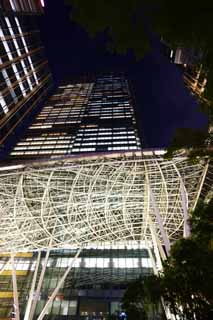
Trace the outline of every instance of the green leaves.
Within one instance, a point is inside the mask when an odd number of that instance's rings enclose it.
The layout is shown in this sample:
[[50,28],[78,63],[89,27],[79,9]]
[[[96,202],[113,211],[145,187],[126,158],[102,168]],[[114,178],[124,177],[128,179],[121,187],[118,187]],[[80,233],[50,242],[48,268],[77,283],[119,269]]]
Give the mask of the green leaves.
[[[175,305],[175,310],[180,314],[182,320],[187,314],[187,319],[194,319],[194,315],[196,315],[196,319],[207,319],[211,308],[210,306],[210,302],[212,298],[211,289],[213,278],[211,271],[213,267],[213,257],[211,252],[206,250],[206,249],[193,239],[181,239],[175,243],[172,249],[170,257],[164,266],[164,273],[162,282],[165,294],[164,295],[165,300],[170,306]],[[182,313],[181,311],[180,305],[182,308]]]
[[213,202],[211,201],[207,204],[200,202],[196,209],[192,214],[190,221],[192,236],[188,239],[181,239],[172,246],[171,255],[164,265],[164,272],[161,281],[164,292],[163,296],[168,304],[176,310],[176,313],[179,313],[182,320],[187,314],[187,319],[194,319],[194,317],[201,320],[208,319],[209,313],[211,309],[211,303],[213,296],[212,292],[213,280],[213,251],[210,245],[213,235],[212,215],[213,211]]
[[132,320],[137,318],[138,320],[147,319],[143,317],[145,316],[146,318],[145,311],[143,297],[143,284],[141,280],[137,280],[139,281],[132,282],[128,287],[123,297],[122,302],[122,306],[126,312],[128,317],[128,319]]
[[197,157],[212,157],[212,151],[206,147],[205,143],[207,139],[211,139],[211,137],[207,130],[206,131],[202,130],[195,129],[189,128],[178,128],[176,131],[172,141],[171,141],[170,145],[167,149],[167,152],[164,157],[167,159],[171,159],[174,155],[176,151],[178,151],[182,149],[188,150],[189,152],[188,156],[190,161],[191,161]]
[[144,26],[141,17],[137,18],[138,10],[141,10],[141,0],[118,0],[114,1],[110,0],[93,0],[89,1],[81,0],[67,0],[66,2],[73,6],[72,20],[79,24],[89,33],[91,37],[95,37],[99,32],[106,32],[109,38],[108,49],[121,54],[125,54],[129,49],[133,50],[137,59],[142,58],[147,51],[150,50],[150,46],[148,38],[144,30]]
[[213,245],[213,199],[207,204],[206,204],[200,201],[197,206],[190,219],[190,222],[192,233],[193,238],[203,246],[205,246],[211,250],[213,250],[212,243]]
[[213,291],[212,293],[213,281],[213,214],[213,199],[207,204],[200,202],[195,211],[191,214],[190,222],[192,234],[190,238],[186,239],[183,238],[177,241],[172,247],[170,257],[164,262],[163,271],[159,276],[151,275],[143,280],[141,279],[130,284],[124,296],[123,302],[125,307],[133,317],[128,319],[141,319],[137,313],[140,309],[136,308],[133,310],[133,306],[137,306],[141,301],[142,309],[148,311],[151,305],[157,310],[162,296],[165,302],[169,307],[172,313],[180,319],[185,320],[208,320],[212,311]]
[[149,42],[144,31],[144,26],[138,26],[135,28],[134,24],[136,17],[140,17],[138,20],[143,22],[143,15],[147,18],[154,31],[160,35],[169,43],[175,46],[182,45],[186,47],[191,47],[197,49],[213,48],[212,33],[212,25],[213,9],[212,2],[209,0],[204,3],[191,0],[186,1],[180,0],[176,7],[170,0],[158,0],[154,1],[148,0],[140,1],[142,0],[92,0],[88,1],[82,0],[66,0],[66,3],[72,5],[73,9],[72,19],[84,27],[89,34],[93,36],[100,32],[107,30],[111,33],[108,35],[112,38],[117,52],[125,52],[132,47],[136,54],[142,57],[149,47],[148,44]]

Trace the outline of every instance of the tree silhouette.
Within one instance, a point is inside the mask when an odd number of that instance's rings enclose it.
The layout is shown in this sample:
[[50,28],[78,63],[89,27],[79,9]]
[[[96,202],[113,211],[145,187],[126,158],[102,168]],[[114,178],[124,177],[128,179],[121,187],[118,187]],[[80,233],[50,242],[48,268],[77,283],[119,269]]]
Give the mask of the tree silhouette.
[[[173,244],[169,258],[163,263],[163,272],[158,276],[153,275],[145,279],[142,286],[138,283],[133,284],[129,293],[129,300],[134,301],[135,291],[137,296],[142,300],[151,302],[156,304],[162,296],[172,312],[177,319],[186,320],[208,320],[212,319],[213,311],[213,294],[212,290],[213,284],[213,222],[212,218],[213,206],[213,199],[208,204],[200,202],[192,214],[190,219],[191,231],[191,237],[187,239],[182,238]],[[136,291],[132,290],[137,287]]]
[[149,47],[149,41],[147,35],[146,25],[151,26],[152,30],[164,38],[170,44],[175,47],[180,45],[189,48],[202,49],[203,53],[203,62],[209,68],[212,64],[213,41],[212,36],[212,29],[213,7],[211,0],[206,0],[202,2],[191,0],[180,0],[176,6],[169,0],[98,0],[92,0],[88,1],[80,0],[66,0],[66,3],[72,5],[72,19],[81,25],[93,36],[100,32],[107,31],[113,43],[113,48],[119,52],[124,52],[131,48],[142,57]]

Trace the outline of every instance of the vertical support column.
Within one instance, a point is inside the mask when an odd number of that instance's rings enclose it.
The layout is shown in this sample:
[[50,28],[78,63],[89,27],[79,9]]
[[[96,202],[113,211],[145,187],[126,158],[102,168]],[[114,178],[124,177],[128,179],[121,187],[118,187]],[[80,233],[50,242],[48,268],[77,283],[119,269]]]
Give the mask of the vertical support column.
[[28,320],[30,315],[31,306],[33,301],[33,299],[35,288],[36,281],[39,267],[41,255],[41,251],[40,253],[39,251],[36,263],[36,265],[32,281],[32,283],[27,304],[25,312],[24,320]]
[[37,287],[34,298],[32,302],[32,306],[29,315],[29,320],[33,319],[33,318],[35,311],[37,303],[40,293],[44,277],[48,261],[49,257],[50,249],[47,249],[45,258],[41,273]]
[[20,318],[19,303],[18,298],[17,283],[16,272],[14,260],[14,254],[11,254],[11,260],[12,272],[12,276],[13,292],[14,306],[14,310],[15,320],[20,320]]
[[181,199],[182,204],[184,220],[184,237],[186,238],[190,236],[190,229],[188,221],[188,206],[187,195],[185,187],[181,177],[180,182]]
[[152,240],[154,251],[156,257],[157,263],[157,268],[160,270],[162,270],[162,261],[166,260],[166,255],[163,249],[160,241],[157,235],[154,224],[153,223],[151,217],[149,217],[149,224]]
[[[155,263],[154,258],[150,248],[148,244],[147,243],[147,238],[145,238],[146,243],[148,248],[149,254],[151,258],[155,275],[159,275],[159,271],[162,271],[163,269],[162,264],[162,260],[166,260],[166,256],[164,252],[161,244],[156,233],[156,231],[151,219],[151,217],[149,217],[149,225],[152,238],[152,241],[155,255],[156,259],[156,266]],[[163,297],[161,297],[161,301],[162,307],[164,310],[165,316],[167,320],[171,319],[168,307],[165,305]]]
[[[173,162],[172,162],[178,176],[180,184],[180,190],[181,202],[183,211],[184,225],[183,235],[184,237],[188,237],[190,234],[190,230],[188,222],[188,197],[186,189],[184,184],[183,181],[182,177],[178,169],[176,164],[175,163],[173,159]],[[200,194],[200,190],[198,193]]]
[[199,189],[197,193],[196,199],[193,206],[192,210],[194,211],[196,207],[198,201],[203,187],[203,185],[205,181],[206,176],[208,171],[209,165],[210,160],[208,159],[204,169],[203,172],[202,178],[200,184]]
[[[152,264],[155,276],[156,274],[157,276],[159,272],[158,271],[157,265],[156,265],[154,257],[148,242],[146,237],[145,240],[145,241],[148,251]],[[154,243],[153,246],[154,248]],[[157,256],[156,259],[157,261]]]
[[49,298],[45,306],[41,312],[37,320],[43,320],[43,319],[50,304],[52,303],[56,296],[58,292],[65,280],[68,274],[74,265],[74,264],[82,249],[83,248],[79,248],[79,249],[76,254],[70,265],[67,269],[62,277],[58,283],[55,289]]
[[156,204],[155,198],[151,188],[149,186],[150,190],[150,199],[153,206],[154,211],[159,227],[163,241],[163,243],[164,243],[167,255],[169,255],[170,249],[170,243],[164,228],[162,218],[161,218],[159,210]]

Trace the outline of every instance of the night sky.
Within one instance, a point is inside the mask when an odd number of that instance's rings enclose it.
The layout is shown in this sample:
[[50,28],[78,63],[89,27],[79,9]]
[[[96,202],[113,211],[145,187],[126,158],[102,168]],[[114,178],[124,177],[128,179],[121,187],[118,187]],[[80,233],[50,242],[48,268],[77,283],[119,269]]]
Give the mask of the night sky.
[[137,62],[131,50],[127,55],[114,55],[108,52],[105,45],[106,41],[106,37],[103,33],[94,39],[90,39],[86,31],[76,24],[73,23],[69,17],[70,13],[70,7],[65,7],[63,0],[45,0],[45,15],[40,18],[41,37],[45,47],[48,60],[56,85],[58,85],[63,79],[86,73],[92,73],[110,70],[123,70],[128,73],[133,85],[137,108],[136,112],[138,125],[140,129],[144,145],[147,148],[167,147],[177,127],[184,127],[201,128],[207,124],[207,119],[202,113],[198,112],[198,108],[194,99],[189,93],[182,80],[181,73],[179,69],[173,64],[161,53],[157,35],[151,38],[152,46],[152,51],[141,60]]

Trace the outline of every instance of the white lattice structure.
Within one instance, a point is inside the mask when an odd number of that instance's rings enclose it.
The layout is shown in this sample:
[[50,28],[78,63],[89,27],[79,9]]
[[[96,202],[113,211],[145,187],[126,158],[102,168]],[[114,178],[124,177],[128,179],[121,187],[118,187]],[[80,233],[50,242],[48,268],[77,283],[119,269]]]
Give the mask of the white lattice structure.
[[184,157],[178,157],[170,161],[155,155],[147,156],[139,154],[119,154],[121,155],[96,156],[80,158],[73,158],[43,163],[28,164],[13,167],[1,168],[0,175],[0,250],[13,252],[41,250],[47,248],[78,247],[93,242],[99,242],[124,240],[150,240],[154,234],[166,247],[173,241],[182,236],[186,229],[187,209],[193,208],[200,190],[200,186],[206,171],[206,161],[191,165]]

